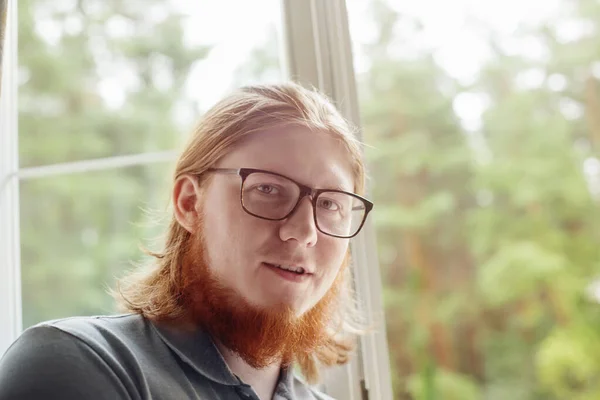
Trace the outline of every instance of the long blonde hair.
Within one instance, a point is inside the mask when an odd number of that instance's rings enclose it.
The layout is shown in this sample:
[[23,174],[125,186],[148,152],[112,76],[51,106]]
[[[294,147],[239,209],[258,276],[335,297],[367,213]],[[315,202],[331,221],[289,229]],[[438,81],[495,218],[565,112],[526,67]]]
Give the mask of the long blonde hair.
[[[290,125],[306,127],[313,131],[326,132],[337,138],[345,146],[352,168],[355,193],[362,195],[365,187],[365,173],[360,144],[355,138],[354,131],[327,98],[315,90],[310,90],[294,83],[253,86],[241,88],[220,101],[203,116],[193,131],[176,164],[173,182],[185,174],[200,175],[213,166],[224,156],[244,137],[258,131]],[[137,313],[154,320],[186,320],[186,311],[181,301],[181,269],[183,255],[188,247],[191,236],[172,215],[163,250],[159,253],[149,252],[156,260],[149,266],[136,270],[118,281],[117,289],[112,292],[121,310]],[[315,382],[318,378],[318,363],[328,366],[347,362],[357,334],[362,333],[362,322],[352,290],[351,279],[351,268],[344,268],[344,283],[341,292],[340,305],[333,320],[327,345],[316,353],[297,360],[302,373],[309,382]]]

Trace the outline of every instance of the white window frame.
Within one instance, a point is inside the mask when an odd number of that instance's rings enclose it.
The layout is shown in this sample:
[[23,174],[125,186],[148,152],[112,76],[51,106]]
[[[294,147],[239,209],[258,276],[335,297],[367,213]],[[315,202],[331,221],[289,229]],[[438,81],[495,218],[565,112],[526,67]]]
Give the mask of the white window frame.
[[[7,0],[8,7],[4,48],[0,104],[0,306],[0,357],[22,331],[21,282],[20,269],[19,181],[25,179],[146,164],[172,160],[176,156],[172,151],[116,157],[23,169],[19,170],[18,149],[18,127],[17,0]],[[356,126],[360,126],[359,110],[345,0],[281,0],[284,22],[286,64],[284,68],[290,78],[303,84],[319,88],[330,96],[347,119]],[[360,351],[348,365],[331,369],[326,373],[325,388],[332,397],[350,400],[392,400],[392,393],[382,296],[382,287],[376,250],[375,233],[371,222],[367,221],[362,231],[353,241],[352,249],[354,264],[355,287],[368,321],[378,328],[376,332],[363,337],[360,342]]]
[[[286,64],[288,77],[302,84],[316,87],[330,96],[345,117],[356,126],[360,128],[360,116],[352,54],[347,11],[345,0],[283,0]],[[376,327],[376,331],[361,338],[359,353],[348,365],[332,369],[326,377],[325,386],[326,392],[336,398],[352,400],[392,400],[392,391],[388,349],[383,309],[382,288],[373,224],[368,219],[361,233],[353,239],[352,250],[356,291],[369,323]]]
[[17,0],[9,0],[3,4],[7,13],[6,18],[6,27],[2,60],[2,74],[0,90],[0,356],[16,338],[22,329],[21,310],[19,203],[19,183],[16,175],[18,171],[17,100]]

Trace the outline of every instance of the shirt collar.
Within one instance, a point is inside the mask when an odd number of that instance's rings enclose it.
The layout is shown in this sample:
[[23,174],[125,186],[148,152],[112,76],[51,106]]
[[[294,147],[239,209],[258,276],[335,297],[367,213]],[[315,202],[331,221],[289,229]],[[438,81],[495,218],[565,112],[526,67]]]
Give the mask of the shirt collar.
[[[229,386],[247,386],[230,370],[216,345],[209,334],[201,328],[182,328],[166,323],[149,322],[166,345],[181,359],[202,375],[215,382]],[[294,375],[292,366],[281,369],[279,379],[274,391],[274,399],[287,399],[298,398],[300,389],[308,390]]]
[[241,385],[241,381],[234,375],[227,365],[223,357],[217,348],[210,335],[203,330],[198,328],[194,329],[188,329],[176,327],[165,323],[160,324],[152,321],[151,324],[161,338],[182,360],[188,364],[199,373],[216,382],[224,385],[233,386]]
[[275,389],[274,398],[278,398],[277,396],[281,396],[279,398],[288,399],[292,397],[290,391],[292,390],[294,377],[292,371],[292,367],[285,367],[287,368],[282,368],[279,379]]

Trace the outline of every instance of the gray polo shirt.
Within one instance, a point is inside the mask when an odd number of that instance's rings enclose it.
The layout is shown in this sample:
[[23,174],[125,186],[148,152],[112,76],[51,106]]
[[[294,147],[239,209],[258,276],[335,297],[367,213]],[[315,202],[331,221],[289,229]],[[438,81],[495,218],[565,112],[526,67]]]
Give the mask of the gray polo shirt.
[[[14,343],[0,361],[0,400],[29,399],[87,399],[91,400],[146,399],[160,400],[164,399],[259,400],[253,389],[232,373],[209,336],[204,331],[185,332],[168,326],[155,324],[140,316],[131,314],[118,316],[76,317],[42,323],[26,330]],[[332,399],[306,385],[287,370],[282,370],[273,399],[279,400]]]

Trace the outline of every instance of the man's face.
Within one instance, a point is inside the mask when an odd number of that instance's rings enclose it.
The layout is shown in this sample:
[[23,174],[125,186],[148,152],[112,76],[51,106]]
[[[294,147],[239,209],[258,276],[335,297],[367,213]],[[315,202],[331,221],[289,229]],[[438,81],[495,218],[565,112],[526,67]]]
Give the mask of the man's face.
[[[308,197],[304,198],[294,213],[283,221],[272,221],[260,219],[245,212],[240,203],[240,176],[215,174],[205,189],[202,204],[203,223],[202,232],[206,248],[206,262],[217,280],[226,287],[234,290],[250,304],[259,308],[290,307],[298,317],[313,307],[326,293],[334,281],[348,249],[348,240],[328,236],[317,230],[314,222],[312,205]],[[347,153],[342,144],[330,135],[297,127],[255,133],[246,138],[215,167],[222,168],[255,168],[279,173],[314,188],[337,188],[347,191],[353,191],[353,181]],[[269,264],[301,266],[306,273],[294,277]]]

